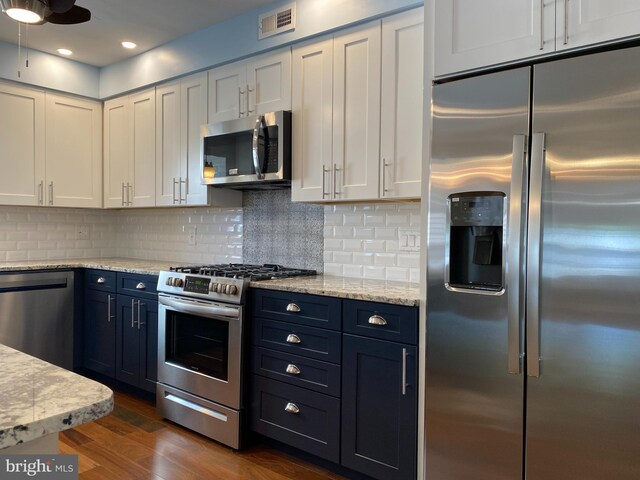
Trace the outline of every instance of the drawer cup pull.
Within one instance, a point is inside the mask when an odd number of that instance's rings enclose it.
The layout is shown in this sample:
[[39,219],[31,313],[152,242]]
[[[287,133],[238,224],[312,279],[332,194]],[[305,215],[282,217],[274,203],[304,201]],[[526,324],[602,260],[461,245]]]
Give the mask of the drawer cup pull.
[[104,277],[99,277],[96,282],[96,283],[100,284],[104,284],[105,282],[106,281]]
[[301,372],[299,368],[295,365],[293,364],[289,364],[286,369],[286,373],[294,375],[299,375]]
[[382,317],[378,315],[373,315],[368,319],[368,323],[372,325],[381,326],[387,325],[387,321]]
[[301,342],[301,340],[297,335],[293,334],[289,334],[287,337],[286,342],[292,344],[300,344]]
[[140,282],[136,285],[136,289],[141,290],[142,290],[146,289],[146,285],[142,282]]
[[298,305],[294,303],[291,303],[287,305],[286,310],[288,312],[297,313],[301,311],[301,309]]
[[300,409],[299,408],[296,404],[292,403],[288,403],[285,408],[285,411],[289,413],[295,414],[299,413]]

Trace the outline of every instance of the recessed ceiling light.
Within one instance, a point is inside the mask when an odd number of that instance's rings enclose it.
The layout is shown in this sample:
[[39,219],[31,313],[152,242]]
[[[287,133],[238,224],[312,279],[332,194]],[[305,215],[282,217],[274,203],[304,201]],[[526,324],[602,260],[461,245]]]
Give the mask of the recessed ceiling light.
[[135,43],[127,41],[124,41],[121,43],[123,47],[129,49],[133,49],[137,47],[137,46]]
[[72,55],[73,52],[71,50],[63,48],[59,48],[58,50],[57,48],[57,52],[63,55],[67,56]]

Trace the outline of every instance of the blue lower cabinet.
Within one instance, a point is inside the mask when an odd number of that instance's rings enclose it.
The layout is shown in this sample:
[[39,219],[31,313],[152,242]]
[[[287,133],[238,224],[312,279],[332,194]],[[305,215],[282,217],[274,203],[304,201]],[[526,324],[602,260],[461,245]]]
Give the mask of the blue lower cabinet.
[[416,479],[417,451],[417,352],[416,346],[345,334],[343,338],[342,377],[342,416],[341,465],[380,480],[412,480]]
[[110,377],[114,377],[116,369],[116,354],[115,350],[116,336],[116,295],[98,290],[85,289],[84,329],[84,354],[83,363],[85,368]]
[[155,391],[155,384],[157,368],[157,301],[123,295],[117,295],[116,358],[116,378],[123,382],[152,392]]
[[254,431],[335,463],[339,463],[340,449],[340,400],[329,396],[253,374],[252,379],[250,415],[251,426]]

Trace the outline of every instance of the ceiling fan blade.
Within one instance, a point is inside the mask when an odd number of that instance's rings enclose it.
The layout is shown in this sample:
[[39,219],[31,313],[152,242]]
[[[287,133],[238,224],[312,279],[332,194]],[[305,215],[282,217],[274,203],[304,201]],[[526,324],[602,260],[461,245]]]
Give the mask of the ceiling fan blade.
[[59,14],[67,12],[74,6],[76,0],[49,0],[48,5],[49,9],[54,13]]
[[91,18],[91,12],[87,9],[74,5],[71,9],[64,13],[53,13],[49,15],[45,18],[46,22],[56,24],[61,24],[66,25],[83,23],[89,21]]

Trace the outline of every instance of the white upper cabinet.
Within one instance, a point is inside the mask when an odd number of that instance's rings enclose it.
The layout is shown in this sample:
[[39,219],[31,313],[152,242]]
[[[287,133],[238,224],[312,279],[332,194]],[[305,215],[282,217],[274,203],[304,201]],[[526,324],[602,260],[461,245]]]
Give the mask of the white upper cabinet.
[[45,159],[45,96],[44,92],[0,84],[0,154],[0,167],[3,173],[0,177],[0,204],[9,205],[44,205]]
[[46,172],[45,189],[48,204],[53,206],[76,207],[102,207],[102,103],[50,94],[46,94],[46,133],[45,137],[46,159]]
[[180,82],[175,82],[170,84],[161,86],[156,88],[156,167],[155,171],[156,185],[156,205],[161,206],[179,205],[182,196],[181,165],[181,125]]
[[356,200],[378,198],[379,160],[381,69],[381,35],[380,22],[372,22],[343,32],[334,38],[333,99],[333,162],[331,175],[333,182],[333,198],[337,200]]
[[435,0],[434,68],[436,77],[553,53],[568,49],[573,49],[640,35],[640,0]]
[[295,47],[293,51],[292,124],[292,201],[316,201],[329,200],[331,196],[331,180],[330,176],[333,138],[332,133],[333,71],[333,38],[329,37],[322,40]]
[[146,207],[155,205],[155,120],[155,90],[151,89],[137,94],[107,101],[104,107],[104,204],[105,208]]
[[440,76],[455,72],[474,69],[533,56],[554,50],[555,38],[555,12],[553,1],[545,0],[435,0],[435,44],[434,49],[435,75]]
[[417,8],[341,32],[332,38],[328,37],[293,48],[292,110],[293,116],[292,200],[310,202],[364,201],[384,199],[407,199],[420,198],[422,153],[424,8]]
[[419,198],[421,193],[422,137],[423,115],[423,77],[424,9],[420,8],[400,14],[382,20],[382,81],[380,147],[380,197],[386,199]]
[[208,120],[210,124],[278,110],[289,110],[291,106],[291,49],[286,49],[252,58],[248,60],[213,69],[208,72],[209,97]]
[[558,50],[568,49],[608,41],[640,34],[640,0],[556,0],[557,22],[557,30],[556,46]]

